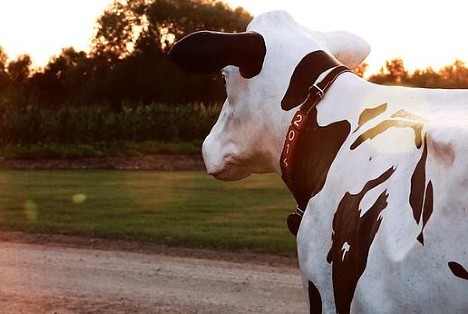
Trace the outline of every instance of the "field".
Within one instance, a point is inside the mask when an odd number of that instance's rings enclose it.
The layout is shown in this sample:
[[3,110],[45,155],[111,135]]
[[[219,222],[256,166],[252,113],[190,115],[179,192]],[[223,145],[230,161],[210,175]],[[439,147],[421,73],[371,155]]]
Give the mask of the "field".
[[218,181],[199,171],[174,172],[142,171],[1,171],[0,176],[0,229],[67,234],[145,241],[178,246],[295,255],[295,238],[288,232],[285,222],[286,217],[294,207],[293,198],[276,175],[252,176],[245,180],[229,183]]

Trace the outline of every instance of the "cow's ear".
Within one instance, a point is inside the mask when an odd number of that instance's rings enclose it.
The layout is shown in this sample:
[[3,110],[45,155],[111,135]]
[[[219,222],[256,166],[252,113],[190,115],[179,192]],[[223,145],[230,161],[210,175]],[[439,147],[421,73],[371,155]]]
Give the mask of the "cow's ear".
[[260,73],[266,53],[266,48],[263,36],[255,32],[231,33],[227,33],[208,31],[199,31],[185,37],[176,43],[169,51],[169,58],[175,63],[195,73],[209,73],[217,71],[228,65],[238,66],[241,74],[244,78],[252,78]]
[[370,52],[370,46],[365,40],[360,37],[348,32],[339,31],[335,32],[324,33],[326,43],[329,49],[329,52],[342,63],[351,69],[355,68],[367,57]]
[[297,65],[294,70],[287,90],[281,102],[281,106],[283,110],[289,110],[302,104],[307,98],[310,86],[314,83],[323,72],[340,65],[340,63],[332,56],[326,52],[321,50],[318,50],[305,55]]

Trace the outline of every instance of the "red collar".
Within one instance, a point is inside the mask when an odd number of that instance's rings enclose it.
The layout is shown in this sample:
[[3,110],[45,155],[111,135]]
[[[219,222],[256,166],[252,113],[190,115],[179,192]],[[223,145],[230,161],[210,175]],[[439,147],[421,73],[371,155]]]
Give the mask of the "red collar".
[[[311,193],[295,193],[299,190],[304,190],[299,186],[301,181],[297,179],[304,173],[298,173],[295,163],[301,162],[296,157],[296,151],[301,148],[298,145],[298,138],[300,138],[302,132],[309,122],[310,113],[322,99],[325,95],[327,90],[336,79],[340,75],[345,72],[349,72],[349,69],[333,60],[333,62],[329,62],[330,67],[324,70],[331,70],[321,82],[317,82],[317,78],[325,71],[318,73],[308,89],[308,94],[306,100],[300,104],[300,108],[295,114],[287,131],[280,162],[282,173],[282,179],[294,195],[298,205],[295,213],[289,215],[287,220],[289,231],[296,236],[303,215],[306,209],[308,201],[312,197]],[[326,56],[331,60],[330,56]]]

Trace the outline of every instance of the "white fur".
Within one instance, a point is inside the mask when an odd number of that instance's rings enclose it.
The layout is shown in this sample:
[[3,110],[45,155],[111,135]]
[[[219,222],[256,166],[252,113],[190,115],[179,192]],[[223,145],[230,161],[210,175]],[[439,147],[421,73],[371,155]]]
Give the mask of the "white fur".
[[[336,312],[331,277],[331,267],[326,258],[331,245],[331,226],[338,203],[346,192],[358,193],[366,182],[375,178],[391,166],[397,168],[392,177],[376,190],[366,196],[361,205],[365,212],[384,189],[389,192],[388,205],[382,213],[383,221],[369,252],[367,267],[358,283],[351,307],[352,312],[359,313],[452,313],[468,311],[468,281],[455,277],[447,267],[447,262],[454,260],[468,268],[468,162],[468,90],[432,90],[377,86],[348,73],[339,77],[318,106],[318,121],[321,126],[337,121],[348,120],[352,131],[356,130],[360,112],[387,102],[388,108],[384,116],[363,125],[358,132],[350,134],[332,165],[324,188],[310,201],[297,238],[300,265],[305,284],[310,279],[317,285],[322,297],[324,312]],[[279,161],[285,134],[294,110],[288,113],[281,110],[280,102],[287,89],[293,69],[306,54],[319,49],[325,50],[350,67],[358,65],[368,54],[370,48],[363,40],[349,33],[325,33],[313,32],[298,24],[285,12],[272,12],[256,17],[247,28],[260,33],[265,39],[267,52],[261,73],[252,79],[243,79],[236,67],[228,66],[223,71],[226,78],[227,98],[219,118],[203,145],[203,156],[209,173],[222,180],[237,180],[254,173],[276,172],[280,175]],[[411,176],[422,152],[413,146],[414,132],[407,128],[393,128],[371,140],[366,141],[355,150],[350,150],[350,146],[360,134],[402,108],[424,119],[424,132],[427,136],[429,155],[426,168],[427,181],[431,179],[434,187],[434,211],[424,231],[425,246],[415,239],[423,227],[415,222],[408,202]]]

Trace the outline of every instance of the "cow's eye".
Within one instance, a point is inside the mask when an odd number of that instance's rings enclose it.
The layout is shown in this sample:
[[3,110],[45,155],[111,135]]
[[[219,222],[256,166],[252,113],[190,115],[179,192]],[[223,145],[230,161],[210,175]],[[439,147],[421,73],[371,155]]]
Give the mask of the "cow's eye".
[[226,86],[227,80],[227,75],[226,71],[222,70],[221,73],[221,75],[224,81],[225,86]]

